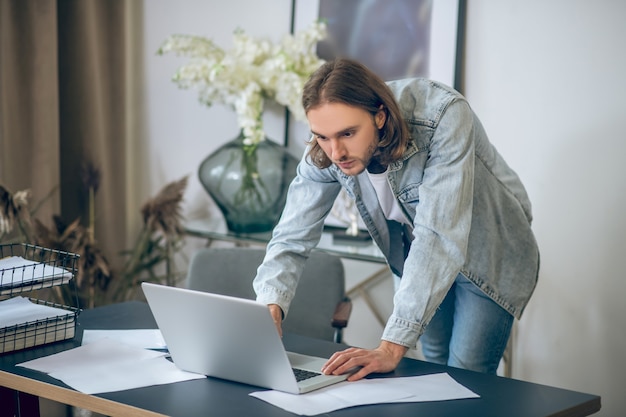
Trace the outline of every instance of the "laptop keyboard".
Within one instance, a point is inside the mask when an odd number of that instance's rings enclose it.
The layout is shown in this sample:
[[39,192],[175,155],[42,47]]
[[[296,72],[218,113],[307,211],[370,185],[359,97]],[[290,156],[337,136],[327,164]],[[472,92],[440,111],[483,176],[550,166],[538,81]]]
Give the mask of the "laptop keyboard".
[[297,381],[299,382],[316,376],[320,375],[322,374],[318,372],[314,372],[296,368],[292,368],[293,371]]

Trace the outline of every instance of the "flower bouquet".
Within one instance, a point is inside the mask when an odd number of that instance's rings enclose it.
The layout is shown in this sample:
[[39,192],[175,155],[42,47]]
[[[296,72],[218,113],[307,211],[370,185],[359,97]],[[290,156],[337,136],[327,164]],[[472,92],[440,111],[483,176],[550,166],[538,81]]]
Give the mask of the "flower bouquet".
[[[219,103],[229,106],[236,112],[240,135],[233,141],[223,146],[201,164],[199,172],[201,182],[223,212],[229,229],[237,231],[265,231],[271,229],[278,219],[286,197],[285,174],[290,182],[295,175],[296,160],[282,148],[265,139],[262,117],[265,99],[272,100],[286,107],[297,120],[306,121],[301,102],[302,89],[309,77],[323,62],[315,52],[316,44],[326,36],[326,24],[318,20],[305,30],[286,35],[277,44],[265,38],[252,38],[239,29],[234,32],[234,44],[232,49],[224,50],[208,38],[189,35],[171,35],[159,49],[158,54],[172,53],[189,57],[189,62],[179,67],[172,79],[181,89],[195,88],[200,102],[208,106]],[[279,152],[280,156],[266,156]],[[276,173],[277,169],[282,169],[283,173]]]
[[216,45],[212,40],[201,36],[183,35],[172,35],[164,43],[157,52],[162,55],[171,52],[191,58],[190,62],[180,67],[174,75],[172,80],[181,88],[197,88],[200,102],[210,106],[214,103],[221,103],[230,106],[234,109],[247,146],[253,146],[265,138],[261,116],[263,111],[265,99],[271,99],[288,108],[297,120],[305,121],[305,116],[301,104],[301,95],[303,87],[308,78],[323,62],[316,54],[315,47],[326,35],[326,24],[319,21],[314,23],[306,30],[284,36],[280,42],[274,43],[267,39],[250,37],[241,30],[236,30],[234,34],[234,45],[232,49],[225,50]]

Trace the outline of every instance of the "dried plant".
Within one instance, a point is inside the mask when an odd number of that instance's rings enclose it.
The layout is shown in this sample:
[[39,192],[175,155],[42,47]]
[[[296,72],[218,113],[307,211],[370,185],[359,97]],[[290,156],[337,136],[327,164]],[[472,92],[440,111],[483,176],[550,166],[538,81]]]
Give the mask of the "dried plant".
[[89,224],[88,229],[89,237],[93,242],[95,239],[95,196],[99,188],[101,179],[101,175],[99,170],[96,166],[89,162],[83,164],[81,171],[81,178],[84,187],[88,195],[88,205],[89,209],[88,224]]
[[32,194],[28,189],[12,193],[7,189],[0,185],[0,241],[12,234],[15,230],[18,236],[13,236],[13,240],[17,242],[21,240],[32,241],[32,220],[29,208],[29,200]]
[[90,190],[91,189],[97,192],[99,188],[101,179],[101,175],[100,171],[93,163],[87,162],[82,165],[81,170],[81,179],[86,190]]
[[[79,255],[75,283],[81,306],[92,308],[105,302],[106,296],[106,290],[112,278],[111,268],[107,260],[97,245],[91,238],[87,229],[77,219],[68,225],[63,222],[59,216],[53,216],[55,226],[50,229],[43,225],[39,220],[35,219],[36,237],[36,243],[45,247],[74,253]],[[56,295],[63,303],[71,303],[74,295],[64,287],[55,287]]]
[[[57,187],[52,190],[33,211],[29,210],[30,206],[29,202],[31,195],[29,190],[20,191],[13,194],[4,187],[0,185],[0,243],[30,243],[53,249],[74,253],[80,256],[78,260],[74,286],[66,286],[54,287],[52,291],[57,302],[74,305],[78,297],[80,306],[94,307],[106,298],[106,290],[112,276],[109,264],[93,238],[93,234],[80,224],[78,219],[68,225],[63,222],[59,216],[53,216],[54,227],[48,228],[39,220],[35,216],[36,210],[51,196]],[[97,176],[92,171],[90,175],[92,187]]]
[[145,227],[152,232],[163,234],[167,239],[174,239],[180,236],[182,232],[182,219],[180,203],[181,203],[188,180],[185,176],[181,180],[173,182],[165,186],[158,195],[144,204],[141,209],[142,214]]
[[[181,205],[188,178],[184,177],[180,180],[168,184],[153,198],[146,202],[141,209],[143,220],[143,227],[132,250],[125,253],[128,257],[116,298],[122,300],[132,298],[141,281],[161,282],[171,286],[176,284],[181,275],[174,270],[174,254],[180,250],[182,243],[182,224]],[[165,270],[161,275],[157,269],[162,265]]]
[[52,291],[58,302],[73,306],[77,297],[80,306],[90,308],[111,302],[123,301],[134,298],[142,281],[159,282],[175,286],[182,274],[174,269],[174,257],[182,246],[183,235],[181,204],[188,180],[186,177],[168,184],[153,198],[147,201],[141,208],[143,227],[133,248],[122,253],[127,259],[121,272],[113,271],[107,259],[98,246],[94,236],[95,194],[100,184],[100,173],[94,166],[86,164],[83,170],[83,182],[89,194],[90,215],[89,228],[82,225],[79,218],[67,224],[58,216],[53,216],[53,227],[48,228],[28,211],[28,201],[31,193],[27,190],[13,194],[0,185],[0,243],[17,228],[20,233],[16,236],[11,235],[15,242],[33,243],[47,248],[60,250],[80,255],[75,280],[75,292],[68,286],[53,287]]

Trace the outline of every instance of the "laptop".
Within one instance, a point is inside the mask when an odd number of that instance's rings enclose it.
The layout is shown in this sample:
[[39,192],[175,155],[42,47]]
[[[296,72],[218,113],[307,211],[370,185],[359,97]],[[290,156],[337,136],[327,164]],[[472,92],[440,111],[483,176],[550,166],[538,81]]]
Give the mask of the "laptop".
[[294,394],[301,394],[345,380],[348,374],[338,376],[324,375],[319,371],[327,359],[294,353],[286,351],[266,305],[251,300],[210,293],[144,282],[142,288],[154,317],[165,341],[174,364],[182,370]]

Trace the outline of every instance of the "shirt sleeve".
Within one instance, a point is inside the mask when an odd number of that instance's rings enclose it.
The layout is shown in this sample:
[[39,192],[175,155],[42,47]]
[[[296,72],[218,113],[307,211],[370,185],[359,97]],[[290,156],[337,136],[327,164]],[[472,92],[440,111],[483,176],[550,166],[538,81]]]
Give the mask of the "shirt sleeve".
[[298,166],[297,176],[290,186],[285,207],[278,224],[274,229],[271,240],[268,244],[264,261],[258,269],[253,284],[257,297],[257,301],[266,304],[278,304],[286,316],[295,293],[298,281],[310,252],[319,242],[324,226],[324,221],[330,211],[341,186],[329,172],[310,165],[304,158]]

